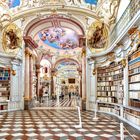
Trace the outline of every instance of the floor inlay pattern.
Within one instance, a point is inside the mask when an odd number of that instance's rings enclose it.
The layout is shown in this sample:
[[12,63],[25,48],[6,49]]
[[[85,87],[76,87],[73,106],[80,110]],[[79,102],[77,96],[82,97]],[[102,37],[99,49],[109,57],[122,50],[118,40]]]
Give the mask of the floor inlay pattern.
[[[103,114],[98,114],[99,119],[96,121],[92,120],[93,116],[93,112],[87,112],[89,111],[82,112],[82,122],[83,128],[81,128],[77,129],[73,126],[78,125],[78,115],[76,110],[45,110],[41,109],[43,110],[20,111],[15,112],[5,113],[3,115],[0,119],[0,140],[120,140],[120,127],[119,123],[115,119],[110,117]],[[133,140],[131,136],[129,135],[127,131],[124,130],[125,140]],[[138,136],[135,135],[135,139],[139,140]]]

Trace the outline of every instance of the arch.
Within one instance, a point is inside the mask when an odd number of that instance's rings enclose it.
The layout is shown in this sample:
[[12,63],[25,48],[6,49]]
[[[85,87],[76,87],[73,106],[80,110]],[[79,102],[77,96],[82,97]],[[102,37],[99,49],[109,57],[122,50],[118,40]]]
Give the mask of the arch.
[[72,58],[63,58],[59,60],[54,64],[54,69],[61,63],[67,61],[71,61],[77,64],[79,70],[81,67],[80,63],[76,60]]
[[[30,21],[26,26],[24,30],[24,35],[26,36],[30,36],[34,37],[37,33],[38,32],[44,29],[45,28],[55,27],[55,26],[68,28],[72,30],[75,30],[79,36],[84,36],[85,34],[84,28],[81,23],[81,22],[76,19],[70,19],[70,18],[57,15],[56,18],[54,15],[54,17],[52,16],[51,18],[51,16],[47,18],[42,19],[36,18]],[[56,22],[56,24],[52,23],[55,22]]]

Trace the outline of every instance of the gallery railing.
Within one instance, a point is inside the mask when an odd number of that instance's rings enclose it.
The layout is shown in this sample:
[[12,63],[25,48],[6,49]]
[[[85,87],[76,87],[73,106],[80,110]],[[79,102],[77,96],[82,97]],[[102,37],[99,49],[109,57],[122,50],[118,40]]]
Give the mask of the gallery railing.
[[133,126],[135,125],[139,130],[140,128],[140,109],[138,108],[127,106],[122,105],[114,103],[102,102],[98,102],[98,112],[103,112],[111,114],[116,116],[122,120],[133,125]]
[[126,9],[120,19],[115,26],[110,34],[110,45],[112,45],[116,39],[117,39],[120,34],[128,24],[133,18],[140,9],[140,1],[138,0],[131,0],[131,1]]

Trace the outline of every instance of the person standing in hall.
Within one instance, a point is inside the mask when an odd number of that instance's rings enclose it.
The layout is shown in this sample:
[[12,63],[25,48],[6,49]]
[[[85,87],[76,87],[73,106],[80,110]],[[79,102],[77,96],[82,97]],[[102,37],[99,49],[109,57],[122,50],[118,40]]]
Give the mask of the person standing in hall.
[[69,101],[71,98],[71,92],[69,92]]
[[39,102],[42,103],[43,97],[43,85],[39,90]]

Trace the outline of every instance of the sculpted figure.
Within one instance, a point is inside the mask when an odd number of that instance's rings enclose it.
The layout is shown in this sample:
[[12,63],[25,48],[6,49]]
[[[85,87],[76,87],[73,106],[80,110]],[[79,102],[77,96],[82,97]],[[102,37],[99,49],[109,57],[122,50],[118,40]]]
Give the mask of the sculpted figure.
[[17,36],[13,30],[12,28],[11,30],[8,31],[10,32],[6,32],[6,34],[8,37],[8,46],[10,49],[14,49],[18,47],[18,43],[19,37],[17,37]]

